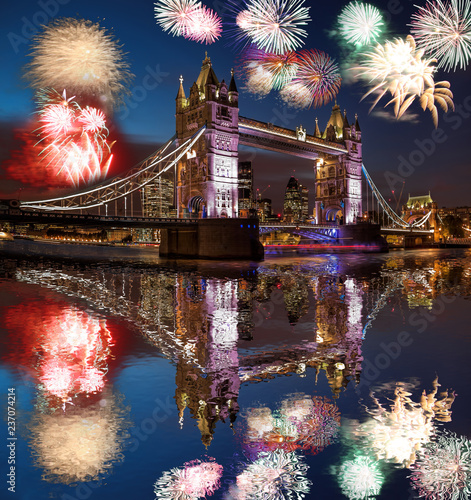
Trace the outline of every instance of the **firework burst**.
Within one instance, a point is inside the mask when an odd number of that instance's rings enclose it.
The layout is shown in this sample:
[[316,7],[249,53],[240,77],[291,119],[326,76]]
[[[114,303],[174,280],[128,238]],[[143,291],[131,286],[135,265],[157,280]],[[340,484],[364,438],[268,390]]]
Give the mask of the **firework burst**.
[[222,29],[222,22],[218,15],[212,10],[206,7],[196,0],[161,0],[154,4],[156,22],[160,25],[162,29],[175,36],[182,36],[190,40],[202,43],[210,44],[217,40],[221,35]]
[[56,170],[56,175],[65,173],[69,182],[76,186],[82,183],[91,183],[102,179],[107,175],[112,158],[111,147],[106,140],[108,133],[104,112],[92,107],[80,108],[79,104],[66,96],[65,91],[62,96],[51,89],[41,92],[39,102],[41,106],[39,113],[39,121],[41,126],[38,130],[39,142],[43,147],[41,154],[42,162]]
[[31,54],[31,61],[26,69],[25,76],[37,90],[45,88],[67,89],[75,94],[100,100],[101,105],[111,107],[119,103],[132,76],[128,69],[128,64],[124,62],[124,55],[120,47],[110,34],[96,23],[89,21],[70,18],[63,18],[52,22],[47,26],[35,38]]
[[[339,91],[341,83],[341,76],[337,65],[328,55],[321,51],[310,49],[312,50],[301,51],[298,56],[298,67],[296,76],[291,81],[294,85],[291,90],[299,89],[305,97],[305,88],[311,93],[311,100],[310,105],[317,107],[324,105],[333,100]],[[296,102],[296,93],[292,96]]]
[[189,26],[195,13],[196,13],[199,8],[200,3],[196,0],[161,0],[155,4],[154,8],[156,21],[164,31],[168,31],[175,36],[188,36],[190,30]]
[[287,83],[291,81],[296,74],[297,70],[297,56],[295,52],[287,52],[286,54],[281,55],[266,53],[263,57],[260,65],[262,69],[271,75],[272,83],[274,90],[282,89]]
[[185,464],[184,468],[174,468],[169,471],[165,471],[161,477],[156,482],[154,486],[155,495],[160,499],[185,500],[196,500],[199,498],[211,495],[219,488],[223,467],[213,461],[202,461],[196,460]]
[[351,500],[363,500],[378,495],[384,481],[384,477],[379,468],[377,463],[368,457],[359,456],[352,460],[347,461],[340,466],[339,475],[339,481],[342,493]]
[[222,22],[218,15],[212,10],[204,6],[199,5],[197,10],[192,14],[189,26],[189,31],[187,37],[188,38],[196,42],[210,44],[214,42],[221,36],[222,30]]
[[449,82],[434,82],[434,75],[436,71],[435,60],[424,58],[424,51],[416,49],[415,39],[408,35],[406,40],[396,39],[392,42],[388,41],[383,45],[378,45],[375,50],[365,53],[362,65],[356,68],[357,74],[356,76],[368,82],[372,87],[363,97],[362,99],[372,94],[377,96],[370,109],[374,108],[381,98],[389,92],[393,98],[385,105],[394,104],[394,115],[399,119],[409,107],[415,99],[419,98],[421,106],[430,110],[436,127],[438,123],[437,103],[445,111],[454,108]]
[[381,34],[384,24],[382,17],[378,9],[371,5],[362,3],[356,1],[348,4],[342,11],[338,19],[340,33],[348,42],[359,46],[368,45],[377,41]]
[[437,499],[464,500],[470,498],[471,494],[471,442],[466,438],[457,436],[451,433],[444,433],[435,440],[427,444],[423,449],[418,452],[418,457],[412,468],[411,480],[414,489],[418,490],[422,498]]
[[428,0],[425,7],[418,7],[419,11],[412,15],[411,32],[417,40],[417,45],[438,60],[438,66],[448,70],[456,70],[459,64],[461,69],[465,69],[471,58],[471,3],[467,0],[451,0],[449,4],[442,0]]
[[309,8],[303,6],[305,0],[246,0],[244,8],[237,14],[236,23],[243,33],[238,37],[248,39],[260,49],[276,54],[284,54],[303,45],[302,38],[307,37],[307,31],[300,27],[310,22]]

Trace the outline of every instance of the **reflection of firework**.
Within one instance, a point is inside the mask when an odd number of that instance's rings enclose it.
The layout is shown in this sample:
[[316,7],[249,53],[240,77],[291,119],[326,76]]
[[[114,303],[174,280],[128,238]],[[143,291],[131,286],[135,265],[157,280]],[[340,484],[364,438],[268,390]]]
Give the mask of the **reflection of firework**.
[[339,481],[342,493],[351,500],[363,500],[369,498],[373,495],[378,495],[384,480],[384,478],[376,462],[367,457],[359,457],[345,462],[340,466],[339,475]]
[[[106,373],[108,368],[107,361],[112,340],[110,332],[103,322],[81,311],[75,310],[58,304],[53,306],[42,304],[40,311],[37,304],[32,301],[10,309],[6,319],[6,326],[22,338],[26,333],[31,337],[30,341],[35,352],[40,348],[42,354],[38,368],[38,378],[47,393],[64,401],[81,393],[91,394],[101,391],[104,386]],[[26,364],[37,365],[36,359]]]
[[[300,94],[306,99],[305,88],[311,93],[311,105],[318,107],[328,103],[333,100],[339,91],[341,83],[341,77],[337,65],[328,55],[321,51],[312,50],[301,51],[298,56],[298,68],[296,76],[291,81],[293,85],[292,90],[298,89],[303,92]],[[296,99],[296,94],[293,98]]]
[[471,492],[471,442],[466,438],[457,436],[451,433],[444,433],[435,440],[427,444],[423,449],[418,452],[418,457],[412,468],[411,480],[414,488],[418,490],[421,496],[428,499],[437,499],[464,500],[470,498]]
[[58,411],[48,414],[38,412],[28,427],[31,439],[31,443],[37,466],[44,470],[44,477],[47,481],[69,484],[79,481],[86,481],[97,480],[107,472],[115,463],[121,459],[125,440],[128,436],[126,429],[129,424],[125,418],[125,410],[120,402],[113,395],[108,395],[97,403],[84,407],[77,405],[68,407],[66,412]]
[[407,36],[406,40],[396,38],[394,42],[387,41],[384,45],[378,45],[374,51],[364,54],[364,59],[362,65],[356,69],[358,72],[357,76],[368,82],[372,87],[363,98],[371,94],[377,95],[371,109],[375,106],[384,95],[389,92],[393,97],[387,104],[394,103],[394,115],[399,119],[417,97],[423,109],[427,108],[431,111],[435,126],[439,123],[436,103],[446,111],[450,108],[454,109],[451,93],[448,82],[434,82],[434,75],[436,68],[432,64],[435,60],[423,58],[423,50],[416,50],[416,45],[413,37]]
[[350,432],[368,451],[372,451],[378,459],[389,460],[408,468],[416,459],[416,451],[429,442],[435,431],[433,420],[447,421],[450,417],[450,408],[454,400],[454,394],[446,392],[440,393],[437,398],[438,385],[439,386],[437,378],[433,384],[433,390],[430,394],[423,393],[419,404],[410,399],[410,394],[404,384],[395,385],[393,403],[389,410],[383,407],[379,400],[373,396],[374,408],[366,410],[372,417],[363,423],[351,425]]
[[42,125],[39,130],[40,144],[44,147],[41,156],[42,162],[53,169],[58,173],[64,172],[67,176],[69,182],[76,186],[83,182],[88,183],[94,182],[105,177],[109,169],[112,157],[110,147],[106,141],[108,131],[106,127],[105,116],[100,110],[92,107],[81,108],[77,103],[66,98],[65,93],[61,96],[54,91],[49,90],[40,93],[39,101],[42,106],[39,112],[39,120]]
[[196,460],[185,464],[185,468],[174,468],[169,471],[165,471],[161,477],[155,482],[154,489],[155,495],[160,499],[185,500],[193,500],[213,494],[219,488],[223,467],[213,461],[200,461]]
[[128,65],[123,60],[123,53],[111,35],[97,24],[90,21],[66,18],[53,21],[35,38],[35,43],[31,52],[32,59],[27,70],[26,75],[34,88],[39,89],[49,87],[59,89],[65,88],[74,93],[99,98],[102,104],[112,106],[118,102],[132,76],[128,70]]
[[295,49],[303,44],[302,39],[307,36],[307,32],[300,27],[307,24],[310,19],[308,13],[309,8],[303,7],[304,0],[245,0],[245,8],[238,13],[236,21],[238,26],[246,37],[259,48],[271,53],[282,54]]
[[342,11],[338,19],[340,32],[345,39],[349,42],[359,46],[371,44],[377,40],[381,33],[383,24],[381,13],[373,6],[355,1],[348,4]]
[[337,406],[326,399],[318,397],[312,399],[307,397],[290,398],[284,401],[279,411],[273,412],[268,408],[257,408],[250,410],[247,419],[247,431],[244,439],[249,455],[259,451],[271,451],[279,449],[290,451],[301,449],[308,451],[313,454],[320,452],[334,441],[340,426],[340,416]]
[[293,453],[287,453],[281,450],[274,451],[276,452],[261,453],[256,461],[248,466],[237,478],[237,490],[233,497],[239,500],[277,500],[287,498],[304,498],[305,494],[309,493],[311,483],[306,477],[308,466],[302,462],[302,458]]
[[428,0],[425,7],[418,6],[419,11],[412,15],[411,31],[417,41],[417,45],[425,50],[438,60],[440,67],[444,67],[445,70],[456,69],[458,65],[464,70],[471,59],[471,3],[467,0],[450,0],[450,4],[442,0]]

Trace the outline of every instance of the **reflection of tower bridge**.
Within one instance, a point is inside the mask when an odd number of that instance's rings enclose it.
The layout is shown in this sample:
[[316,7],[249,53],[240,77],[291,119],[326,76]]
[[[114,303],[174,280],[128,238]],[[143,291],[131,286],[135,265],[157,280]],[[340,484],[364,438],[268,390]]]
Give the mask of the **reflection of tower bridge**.
[[[238,93],[233,74],[229,85],[218,79],[212,67],[210,59],[206,56],[197,80],[191,87],[189,97],[185,95],[182,78],[176,100],[176,135],[153,154],[128,173],[72,194],[45,200],[20,202],[22,212],[4,211],[3,220],[12,220],[16,217],[25,222],[39,222],[39,218],[26,211],[45,213],[55,212],[57,219],[74,224],[92,224],[97,222],[76,215],[78,211],[98,210],[104,224],[113,213],[112,223],[126,227],[135,227],[143,223],[134,217],[138,202],[135,198],[145,186],[154,182],[167,171],[175,172],[177,219],[171,228],[162,221],[153,221],[152,226],[162,228],[161,254],[186,255],[190,246],[192,252],[202,256],[227,256],[224,249],[230,247],[235,256],[255,258],[258,223],[229,221],[238,217],[238,144],[287,154],[311,160],[314,165],[316,208],[316,224],[301,229],[293,228],[301,235],[313,235],[324,242],[356,239],[358,231],[353,230],[363,213],[362,173],[366,183],[366,206],[371,202],[371,209],[384,232],[421,236],[430,235],[430,230],[424,229],[425,224],[435,227],[434,214],[429,213],[410,222],[400,217],[389,205],[376,187],[362,162],[361,130],[357,118],[351,123],[336,104],[324,132],[320,131],[317,122],[313,136],[309,135],[301,125],[296,131],[239,116]],[[375,229],[360,229],[360,239],[367,240]],[[192,230],[181,220],[189,217],[196,219]],[[343,222],[335,230],[326,228],[326,223]],[[223,240],[219,246],[214,244],[218,239]],[[217,219],[209,224],[208,219]]]
[[[350,382],[359,382],[362,362],[361,348],[366,329],[370,327],[376,316],[395,291],[403,288],[402,280],[414,278],[404,273],[382,273],[376,280],[369,280],[367,285],[359,279],[351,277],[309,274],[300,279],[297,273],[280,272],[266,276],[260,273],[252,281],[210,278],[183,272],[143,273],[121,268],[112,268],[77,271],[64,269],[55,271],[20,268],[16,271],[18,280],[50,287],[59,292],[85,300],[99,310],[125,318],[138,328],[167,358],[176,364],[176,403],[182,417],[186,407],[195,419],[208,445],[217,421],[227,418],[234,420],[238,410],[237,400],[241,384],[248,381],[256,382],[278,376],[304,372],[309,368],[324,372],[335,396]],[[268,351],[263,343],[253,347],[244,343],[243,352],[239,350],[242,332],[253,334],[254,300],[260,287],[263,291],[262,301],[270,301],[271,291],[278,290],[280,283],[288,316],[296,315],[293,322],[308,314],[309,302],[314,309],[315,317],[309,341],[287,346],[285,342],[277,346],[271,337]],[[254,337],[255,342],[262,333],[258,332]],[[247,308],[251,309],[248,319]]]

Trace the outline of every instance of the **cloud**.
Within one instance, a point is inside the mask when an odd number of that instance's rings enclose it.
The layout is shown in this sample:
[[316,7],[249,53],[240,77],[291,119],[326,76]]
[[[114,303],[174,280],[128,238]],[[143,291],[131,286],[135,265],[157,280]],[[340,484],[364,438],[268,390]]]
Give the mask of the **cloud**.
[[393,112],[381,109],[374,109],[370,114],[370,116],[392,122],[398,122],[398,121],[411,123],[412,124],[416,124],[420,123],[420,119],[418,114],[414,113],[405,113],[399,120],[394,116]]

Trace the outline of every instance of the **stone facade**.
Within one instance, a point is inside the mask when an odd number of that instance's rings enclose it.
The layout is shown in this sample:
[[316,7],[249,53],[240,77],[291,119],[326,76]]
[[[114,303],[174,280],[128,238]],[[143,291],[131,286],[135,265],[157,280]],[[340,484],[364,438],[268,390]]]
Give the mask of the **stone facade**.
[[229,86],[223,81],[219,81],[212,67],[210,59],[205,57],[198,80],[191,86],[189,98],[185,96],[182,77],[176,100],[176,130],[179,144],[190,137],[205,124],[207,128],[196,144],[194,150],[179,162],[177,168],[177,208],[179,217],[238,217],[238,94],[233,74]]
[[347,152],[341,155],[320,154],[315,164],[316,222],[320,224],[330,221],[337,221],[348,224],[356,223],[357,217],[361,217],[362,211],[362,153],[361,132],[357,117],[353,125],[348,122],[346,111],[342,117],[339,105],[335,104],[332,110],[332,114],[322,135],[316,122],[315,136],[330,142],[336,142],[344,145]]

